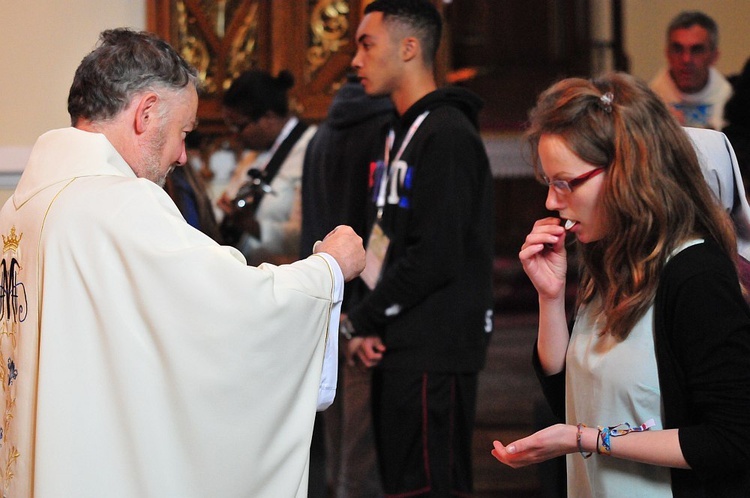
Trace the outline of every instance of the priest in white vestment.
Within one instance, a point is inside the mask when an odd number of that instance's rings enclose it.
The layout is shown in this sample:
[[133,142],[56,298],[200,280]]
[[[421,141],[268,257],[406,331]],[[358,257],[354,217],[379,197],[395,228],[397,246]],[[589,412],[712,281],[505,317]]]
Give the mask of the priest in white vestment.
[[[317,254],[291,265],[248,267],[239,251],[220,245],[187,224],[159,183],[174,164],[185,162],[184,137],[195,125],[197,100],[195,72],[167,45],[151,35],[115,29],[103,33],[100,44],[80,65],[68,100],[74,127],[49,132],[39,137],[14,195],[0,211],[2,241],[1,376],[4,413],[0,435],[0,476],[5,497],[305,497],[307,493],[309,447],[325,356],[336,356],[336,330],[344,280],[354,278],[365,264],[361,241],[349,227],[341,227],[318,244]],[[112,97],[103,105],[101,96]]]

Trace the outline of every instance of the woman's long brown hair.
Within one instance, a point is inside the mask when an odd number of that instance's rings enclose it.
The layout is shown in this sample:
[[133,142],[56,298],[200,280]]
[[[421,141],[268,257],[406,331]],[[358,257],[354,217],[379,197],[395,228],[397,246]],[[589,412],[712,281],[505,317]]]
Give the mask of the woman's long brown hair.
[[578,304],[589,303],[596,297],[606,320],[603,331],[623,340],[652,303],[663,267],[674,250],[685,241],[698,237],[715,240],[737,265],[736,238],[731,220],[720,206],[704,179],[696,153],[689,138],[658,97],[642,82],[627,74],[614,73],[594,80],[573,78],[560,81],[541,94],[530,116],[530,126],[527,133],[536,171],[540,167],[536,150],[541,136],[547,134],[559,135],[577,156],[590,164],[607,168],[600,200],[608,228],[607,233],[601,240],[579,246],[582,263]]

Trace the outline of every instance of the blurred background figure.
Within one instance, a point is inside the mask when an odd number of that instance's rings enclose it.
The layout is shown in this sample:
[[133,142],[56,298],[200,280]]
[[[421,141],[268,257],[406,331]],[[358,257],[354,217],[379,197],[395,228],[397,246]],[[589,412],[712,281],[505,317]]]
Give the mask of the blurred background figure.
[[[395,114],[389,97],[369,97],[356,76],[350,75],[347,81],[336,94],[325,119],[308,145],[304,162],[302,188],[302,222],[301,255],[309,255],[316,240],[320,240],[337,225],[348,224],[364,239],[367,226],[367,208],[370,161],[382,151],[389,124]],[[382,495],[374,444],[371,413],[370,392],[371,371],[345,359],[349,339],[342,334],[340,346],[339,380],[336,400],[330,408],[318,414],[311,452],[310,497],[333,496],[340,498],[375,498]],[[343,312],[367,294],[368,288],[359,278],[347,284],[344,297]]]
[[[746,289],[750,289],[750,207],[745,193],[746,189],[737,159],[732,146],[725,134],[714,130],[694,128],[684,128],[692,141],[696,151],[704,178],[715,195],[720,204],[729,215],[734,225],[737,241],[738,263],[738,269],[740,280]],[[750,294],[746,293],[744,298],[750,303]]]
[[196,169],[192,159],[196,157],[199,140],[198,132],[193,131],[187,135],[185,142],[188,161],[184,166],[174,168],[166,178],[164,187],[188,223],[221,244],[223,243],[219,228],[205,182]]
[[225,122],[246,148],[260,153],[255,161],[248,165],[246,183],[236,192],[224,192],[217,205],[226,213],[221,225],[222,235],[227,243],[235,246],[246,256],[248,264],[256,265],[262,262],[281,264],[296,260],[299,254],[301,219],[301,183],[304,154],[309,141],[315,133],[316,127],[307,125],[290,112],[287,91],[294,85],[294,77],[287,71],[281,71],[275,78],[265,71],[251,70],[240,75],[225,93],[222,102]]
[[652,90],[661,97],[683,126],[710,128],[720,130],[723,126],[723,108],[732,93],[732,87],[714,66],[719,57],[718,42],[718,26],[712,18],[700,11],[683,11],[674,18],[668,26],[666,53],[668,67],[662,69],[650,83]]
[[729,139],[735,151],[744,182],[746,194],[750,180],[750,59],[747,60],[741,73],[731,79],[735,92],[725,106],[725,119],[728,123],[723,131]]

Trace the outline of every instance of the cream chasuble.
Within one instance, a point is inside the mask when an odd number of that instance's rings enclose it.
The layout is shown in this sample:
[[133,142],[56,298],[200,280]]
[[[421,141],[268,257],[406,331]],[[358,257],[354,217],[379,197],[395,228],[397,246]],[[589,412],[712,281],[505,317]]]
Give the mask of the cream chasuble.
[[151,181],[137,178],[104,136],[70,128],[48,132],[38,140],[15,193],[0,212],[0,231],[3,240],[0,380],[3,386],[4,414],[0,437],[0,469],[5,497],[305,497],[307,492],[309,449],[328,326],[336,318],[342,290],[334,283],[341,271],[326,258],[317,255],[291,265],[248,267],[237,250],[220,246],[187,224],[165,192]]

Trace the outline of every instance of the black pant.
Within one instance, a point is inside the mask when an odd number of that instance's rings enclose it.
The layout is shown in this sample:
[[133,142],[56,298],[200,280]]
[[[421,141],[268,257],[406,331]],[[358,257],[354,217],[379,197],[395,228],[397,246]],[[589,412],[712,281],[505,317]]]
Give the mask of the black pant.
[[469,496],[472,491],[472,435],[476,411],[477,373],[434,373],[376,369],[373,378],[373,415],[379,464],[386,496],[427,496],[434,497]]

